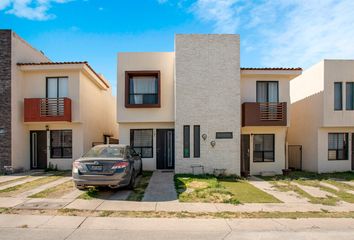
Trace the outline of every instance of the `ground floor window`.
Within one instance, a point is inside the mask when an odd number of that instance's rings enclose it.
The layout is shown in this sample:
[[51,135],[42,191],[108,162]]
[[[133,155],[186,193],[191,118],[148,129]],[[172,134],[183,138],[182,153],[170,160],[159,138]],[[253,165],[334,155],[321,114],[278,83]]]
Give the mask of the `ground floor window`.
[[72,130],[54,130],[50,131],[50,154],[51,158],[72,158]]
[[255,134],[253,140],[253,161],[256,162],[274,162],[274,143],[275,135],[273,134]]
[[130,132],[130,144],[133,149],[139,154],[140,154],[142,158],[152,158],[153,156],[153,130],[151,129],[131,129]]
[[328,160],[348,160],[348,133],[329,133],[328,136]]

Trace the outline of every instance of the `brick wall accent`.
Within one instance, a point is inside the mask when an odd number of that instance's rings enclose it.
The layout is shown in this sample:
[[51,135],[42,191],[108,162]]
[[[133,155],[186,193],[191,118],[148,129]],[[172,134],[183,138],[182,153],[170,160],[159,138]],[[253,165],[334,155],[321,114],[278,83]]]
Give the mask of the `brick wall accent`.
[[11,52],[12,30],[0,30],[0,172],[3,172],[5,166],[11,166]]

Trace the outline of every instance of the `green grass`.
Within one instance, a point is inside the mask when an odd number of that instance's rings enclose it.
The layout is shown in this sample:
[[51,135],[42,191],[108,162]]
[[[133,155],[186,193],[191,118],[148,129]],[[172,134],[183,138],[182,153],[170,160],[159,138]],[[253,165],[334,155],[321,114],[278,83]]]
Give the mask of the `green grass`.
[[13,197],[19,194],[35,188],[40,186],[54,181],[57,180],[63,176],[47,176],[49,177],[45,177],[28,182],[1,190],[0,191],[0,197]]
[[257,176],[265,180],[271,181],[272,179],[273,181],[280,180],[300,180],[302,179],[319,180],[340,179],[348,181],[354,181],[354,172],[344,172],[324,173],[318,174],[318,173],[303,171],[292,171],[288,176],[280,175],[266,177],[264,176]]
[[61,197],[76,189],[75,188],[73,183],[71,180],[66,182],[51,188],[45,190],[30,196],[28,197],[33,198],[52,198],[52,199]]
[[143,199],[146,187],[148,186],[150,179],[153,173],[154,172],[148,171],[144,171],[139,181],[137,182],[135,187],[131,194],[129,195],[127,200],[130,201],[140,201]]
[[220,178],[210,175],[204,175],[198,176],[181,174],[179,175],[175,175],[175,184],[179,200],[182,202],[200,202],[223,203],[230,203],[234,204],[247,203],[279,203],[279,200],[253,186],[246,181],[235,177]]
[[79,199],[90,200],[94,199],[98,197],[99,193],[98,189],[95,187],[89,187],[87,191],[86,191],[77,198]]
[[19,178],[6,181],[0,183],[0,186],[8,185],[9,184],[20,181],[27,179],[31,178],[29,177],[31,176],[26,176]]

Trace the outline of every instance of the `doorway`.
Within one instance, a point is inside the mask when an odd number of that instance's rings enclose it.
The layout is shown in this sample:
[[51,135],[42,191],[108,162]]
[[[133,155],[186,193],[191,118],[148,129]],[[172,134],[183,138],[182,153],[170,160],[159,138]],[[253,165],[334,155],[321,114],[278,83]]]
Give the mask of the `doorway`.
[[246,177],[249,176],[250,172],[250,135],[248,134],[242,134],[241,137],[241,175]]
[[30,134],[30,144],[31,150],[30,148],[31,162],[31,169],[45,169],[47,166],[47,132],[45,131],[31,131]]
[[157,129],[156,132],[156,153],[157,169],[174,169],[175,159],[175,150],[174,133],[174,129]]
[[290,169],[297,170],[302,170],[302,146],[300,145],[289,145],[288,148],[288,166]]

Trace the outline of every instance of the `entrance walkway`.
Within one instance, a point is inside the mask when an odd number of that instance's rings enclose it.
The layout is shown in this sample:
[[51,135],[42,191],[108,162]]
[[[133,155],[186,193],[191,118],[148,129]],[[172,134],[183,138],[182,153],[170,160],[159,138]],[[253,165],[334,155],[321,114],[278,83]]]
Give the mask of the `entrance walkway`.
[[160,170],[154,172],[150,180],[148,187],[146,188],[144,196],[143,201],[157,201],[155,202],[164,201],[170,201],[177,200],[177,195],[174,184],[174,172],[172,171],[164,171]]

